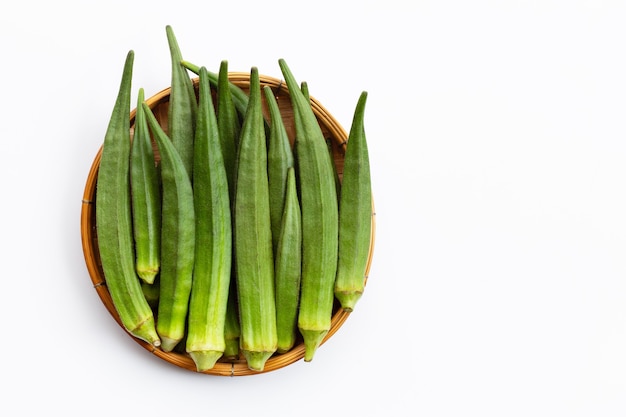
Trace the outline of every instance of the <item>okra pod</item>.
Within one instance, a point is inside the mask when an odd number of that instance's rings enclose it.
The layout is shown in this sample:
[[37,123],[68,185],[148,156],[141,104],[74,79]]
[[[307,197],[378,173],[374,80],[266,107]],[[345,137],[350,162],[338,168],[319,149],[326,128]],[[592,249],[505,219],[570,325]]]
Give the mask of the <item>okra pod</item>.
[[270,87],[266,86],[263,88],[270,117],[270,122],[268,146],[268,174],[271,223],[273,248],[276,249],[281,227],[281,221],[285,204],[287,184],[287,171],[294,166],[294,158],[291,146],[277,101]]
[[363,293],[366,279],[365,275],[368,261],[371,235],[372,211],[372,199],[369,157],[364,126],[364,114],[367,97],[367,92],[362,92],[357,103],[346,147],[339,210],[339,243],[337,276],[335,284],[335,295],[340,302],[343,309],[351,312]]
[[269,196],[267,170],[267,152],[262,110],[260,82],[257,67],[252,67],[250,74],[250,89],[249,102],[242,127],[238,160],[235,206],[235,257],[241,331],[241,350],[250,369],[259,371],[263,370],[265,363],[277,348],[273,258],[269,206]]
[[[218,75],[217,92],[217,122],[224,164],[228,181],[230,198],[234,199],[234,193],[237,151],[238,144],[241,125],[233,99],[228,78],[228,62],[224,60],[221,62]],[[205,77],[209,77],[208,72],[205,68]]]
[[143,104],[149,127],[156,139],[160,156],[162,187],[161,270],[159,275],[160,283],[157,328],[162,344],[162,349],[167,352],[172,350],[184,338],[192,280],[195,252],[195,216],[192,185],[182,160],[169,138],[162,129],[148,105],[144,102]]
[[297,322],[301,275],[302,240],[301,219],[300,207],[297,194],[295,172],[291,166],[288,170],[285,202],[281,222],[276,250],[275,268],[277,335],[278,343],[277,352],[284,353],[288,351],[294,346],[297,335]]
[[167,134],[181,158],[188,175],[190,179],[193,179],[192,173],[193,163],[193,143],[195,132],[195,128],[197,108],[197,99],[193,83],[186,70],[181,64],[182,58],[182,54],[172,28],[169,24],[166,28],[166,33],[170,52],[171,64],[171,87],[169,99],[168,116],[168,129]]
[[136,257],[136,267],[137,273],[142,280],[148,284],[152,284],[159,271],[160,263],[161,200],[160,191],[160,184],[149,130],[142,105],[144,101],[144,91],[141,87],[138,93],[131,153],[131,191],[132,215]]
[[[228,181],[231,206],[231,213],[234,208],[237,164],[237,152],[241,127],[241,119],[234,101],[239,97],[240,102],[244,96],[247,106],[247,97],[244,92],[228,81],[228,62],[224,60],[220,65],[217,77],[207,71],[207,77],[211,80],[215,78],[214,86],[218,99],[217,120],[224,159],[224,164]],[[224,329],[225,345],[224,357],[232,359],[239,357],[239,347],[240,329],[237,302],[237,296],[235,268],[231,268],[231,282]],[[232,221],[234,216],[230,216]]]
[[231,255],[232,241],[229,190],[222,152],[220,152],[220,137],[206,69],[201,67],[199,79],[199,96],[198,117],[194,142],[194,174],[193,191],[196,228],[195,262],[190,300],[186,349],[195,363],[199,372],[213,368],[214,364],[223,354],[225,347],[224,329],[231,272]]
[[134,52],[128,51],[117,97],[107,129],[104,140],[99,167],[96,189],[96,224],[100,257],[107,287],[121,323],[130,334],[155,346],[159,346],[161,342],[155,329],[154,317],[141,288],[141,282],[136,273],[132,224],[130,188],[130,154],[131,150],[130,129],[130,97]]
[[302,92],[290,69],[284,59],[280,59],[279,64],[287,84],[295,118],[296,142],[296,160],[298,168],[301,197],[300,201],[302,214],[302,243],[303,247],[301,289],[298,326],[304,340],[305,348],[304,361],[311,361],[317,349],[324,339],[330,329],[333,310],[334,296],[333,292],[337,266],[338,228],[338,206],[332,161],[321,129],[309,101]]

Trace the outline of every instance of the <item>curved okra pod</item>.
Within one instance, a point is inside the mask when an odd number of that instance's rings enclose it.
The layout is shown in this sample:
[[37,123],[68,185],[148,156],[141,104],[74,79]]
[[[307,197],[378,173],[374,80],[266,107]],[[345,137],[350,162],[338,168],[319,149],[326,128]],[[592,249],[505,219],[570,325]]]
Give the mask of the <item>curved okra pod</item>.
[[364,115],[367,93],[363,92],[359,98],[355,112],[346,147],[339,210],[339,244],[337,277],[334,292],[344,310],[351,312],[362,295],[365,286],[366,276],[365,276],[369,254],[372,218],[372,199],[369,158],[364,126]]
[[185,331],[192,280],[195,252],[195,217],[192,185],[182,160],[170,140],[162,129],[148,105],[144,101],[143,105],[149,126],[156,140],[161,158],[160,162],[161,168],[162,188],[161,271],[159,275],[160,285],[158,309],[157,331],[161,337],[162,349],[167,352],[173,350],[185,335]]
[[287,181],[285,201],[276,249],[275,269],[277,333],[278,341],[278,353],[284,353],[288,351],[294,346],[297,335],[297,322],[301,275],[302,241],[301,218],[300,208],[297,193],[294,167],[289,167],[287,175]]
[[294,158],[291,146],[277,101],[270,87],[266,86],[263,88],[271,122],[269,128],[268,151],[268,172],[270,208],[273,248],[276,249],[281,227],[281,221],[285,204],[287,185],[287,173],[289,169],[294,167]]
[[338,229],[338,206],[333,166],[323,134],[309,101],[302,91],[284,59],[280,59],[279,64],[287,84],[295,116],[296,142],[296,158],[300,184],[302,220],[302,243],[303,247],[301,289],[298,326],[304,340],[305,348],[304,361],[311,361],[315,352],[324,339],[330,329],[333,309],[334,297],[333,291],[337,265]]
[[154,317],[143,293],[135,268],[130,189],[130,96],[134,51],[129,51],[126,59],[117,99],[105,135],[99,167],[96,192],[96,224],[100,257],[107,287],[122,324],[130,334],[155,346],[161,343],[155,329]]
[[131,152],[131,186],[133,226],[136,255],[136,269],[140,278],[148,284],[153,284],[155,278],[159,271],[160,263],[161,198],[160,193],[160,184],[149,130],[142,105],[144,98],[144,91],[141,87],[138,94],[133,138]]

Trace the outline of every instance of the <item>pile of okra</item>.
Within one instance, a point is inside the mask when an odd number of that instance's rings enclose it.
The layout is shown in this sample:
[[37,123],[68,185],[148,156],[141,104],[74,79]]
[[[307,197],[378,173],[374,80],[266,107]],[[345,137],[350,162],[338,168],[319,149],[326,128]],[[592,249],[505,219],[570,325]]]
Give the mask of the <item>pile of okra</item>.
[[[298,83],[284,59],[277,60],[288,89],[294,116],[295,139],[290,141],[273,90],[260,84],[258,69],[251,67],[248,93],[228,80],[228,62],[222,60],[217,73],[184,61],[172,27],[165,27],[172,67],[166,130],[161,126],[145,99],[143,89],[139,87],[133,125],[130,117],[134,51],[128,51],[119,90],[102,146],[96,189],[96,225],[100,257],[105,281],[122,325],[131,335],[163,350],[189,354],[199,372],[211,369],[217,361],[244,358],[250,370],[262,371],[268,358],[287,352],[301,339],[305,348],[304,360],[309,362],[329,331],[335,303],[347,312],[352,312],[364,289],[370,251],[373,213],[369,161],[363,121],[367,92],[359,96],[345,147],[343,174],[339,177],[328,144],[312,108],[307,82]],[[262,112],[262,101],[267,104],[268,116]]]

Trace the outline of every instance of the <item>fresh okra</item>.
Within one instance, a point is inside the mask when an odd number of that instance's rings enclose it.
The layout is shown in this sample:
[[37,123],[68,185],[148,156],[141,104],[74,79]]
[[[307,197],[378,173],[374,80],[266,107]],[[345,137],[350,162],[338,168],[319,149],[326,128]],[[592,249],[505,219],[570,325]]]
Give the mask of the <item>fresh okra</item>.
[[305,348],[304,361],[311,361],[317,349],[330,330],[334,299],[333,291],[337,265],[338,233],[338,206],[333,166],[323,134],[309,101],[302,92],[290,69],[284,59],[280,59],[279,64],[287,85],[294,110],[296,134],[296,156],[300,185],[302,220],[302,243],[303,249],[300,303],[298,319],[298,326],[304,340]]
[[260,82],[257,68],[253,67],[250,73],[250,99],[241,130],[235,201],[235,257],[241,331],[241,350],[250,369],[259,371],[263,370],[265,363],[277,348],[273,254],[270,222],[266,140],[262,112]]
[[371,235],[372,213],[372,200],[369,158],[364,126],[364,114],[367,96],[367,92],[363,92],[360,96],[355,111],[346,147],[339,210],[339,246],[337,275],[334,292],[344,310],[351,312],[362,295],[365,286],[366,276],[365,276],[369,254]]
[[272,90],[268,85],[263,87],[271,121],[269,130],[268,149],[268,173],[270,208],[273,248],[276,249],[281,226],[281,221],[286,198],[287,182],[287,175],[289,168],[294,168],[294,158],[291,146],[277,102]]
[[100,257],[107,287],[122,324],[130,334],[155,346],[159,346],[161,342],[155,328],[154,316],[143,293],[135,268],[135,256],[133,238],[130,187],[130,155],[131,151],[130,130],[130,95],[134,57],[134,51],[128,51],[118,94],[106,132],[100,161],[96,189],[96,224]]
[[131,192],[132,216],[136,255],[136,270],[140,278],[148,284],[152,284],[159,271],[160,263],[161,198],[159,178],[149,130],[142,105],[144,98],[144,91],[141,87],[138,94],[131,154]]
[[232,244],[231,215],[228,183],[222,154],[220,151],[220,137],[206,69],[201,67],[199,79],[199,96],[198,117],[194,145],[194,176],[193,191],[196,226],[195,261],[189,311],[186,349],[196,364],[198,371],[204,371],[212,368],[217,360],[222,356],[225,349],[225,338],[224,329],[231,273],[231,250]]
[[158,310],[157,331],[161,339],[161,346],[164,351],[171,351],[184,337],[185,333],[195,254],[195,216],[192,185],[182,160],[168,137],[162,129],[148,105],[144,101],[143,105],[149,126],[156,140],[159,149],[162,185],[162,220],[160,288]]
[[297,326],[298,306],[300,295],[300,291],[302,256],[302,236],[300,207],[297,194],[295,173],[294,168],[290,167],[287,173],[286,195],[276,247],[275,268],[277,334],[278,342],[277,353],[287,353],[295,344],[297,336]]
[[168,111],[168,129],[167,134],[181,158],[188,175],[191,180],[193,180],[192,168],[193,166],[193,143],[195,132],[195,128],[197,108],[197,100],[193,83],[186,70],[181,64],[182,56],[176,37],[171,26],[166,26],[166,33],[170,52],[171,62],[171,86]]

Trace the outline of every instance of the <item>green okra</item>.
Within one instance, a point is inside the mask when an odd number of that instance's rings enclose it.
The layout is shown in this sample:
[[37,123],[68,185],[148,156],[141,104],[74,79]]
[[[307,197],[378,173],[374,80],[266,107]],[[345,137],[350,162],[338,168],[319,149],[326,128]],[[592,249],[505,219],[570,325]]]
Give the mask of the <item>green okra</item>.
[[372,216],[372,199],[369,157],[364,126],[364,114],[367,97],[367,92],[362,92],[357,103],[346,147],[339,210],[339,235],[338,266],[334,292],[344,310],[351,312],[364,291],[371,236]]
[[135,246],[136,270],[140,278],[148,284],[152,284],[159,271],[160,263],[161,200],[160,191],[160,183],[149,130],[142,105],[144,101],[144,89],[140,88],[138,94],[131,154],[131,169],[130,173],[131,185],[131,200],[133,227]]
[[132,224],[130,188],[130,155],[131,151],[130,128],[130,96],[134,53],[131,49],[127,55],[118,94],[106,132],[102,149],[96,188],[96,224],[100,257],[107,287],[122,325],[130,334],[155,346],[159,346],[161,342],[155,329],[154,317],[141,288],[141,282],[136,273]]
[[337,265],[338,227],[338,206],[333,166],[323,134],[309,101],[302,92],[290,69],[284,59],[280,59],[279,64],[287,85],[294,110],[296,137],[296,158],[300,188],[300,200],[302,215],[302,242],[303,250],[300,304],[298,319],[298,328],[304,339],[305,349],[304,361],[311,361],[315,352],[330,330],[332,318],[334,298],[333,291]]
[[270,122],[268,146],[268,174],[271,222],[273,248],[276,249],[281,227],[281,221],[285,204],[287,185],[287,175],[289,168],[294,168],[294,156],[278,104],[272,90],[268,85],[263,87],[270,117]]
[[193,143],[195,132],[195,128],[197,108],[197,99],[193,83],[186,70],[181,63],[182,59],[182,54],[180,49],[172,27],[168,25],[166,31],[171,61],[171,87],[169,99],[168,116],[168,129],[167,134],[174,146],[180,156],[189,177],[193,180],[192,170],[193,166]]
[[198,371],[204,371],[212,368],[225,351],[225,337],[224,330],[231,273],[232,234],[231,229],[231,213],[228,182],[222,154],[220,150],[220,137],[206,69],[201,67],[199,79],[199,96],[198,117],[194,142],[194,176],[193,191],[196,226],[195,262],[189,309],[186,349],[195,363]]
[[[218,100],[217,109],[217,120],[224,161],[229,187],[229,192],[231,204],[231,212],[234,208],[237,164],[237,152],[241,127],[241,118],[234,101],[238,99],[241,103],[245,96],[245,105],[247,106],[247,97],[244,92],[230,82],[228,76],[228,63],[225,59],[221,63],[217,77],[207,72],[207,77],[211,80],[215,79],[214,84]],[[235,268],[231,268],[231,282],[224,329],[225,343],[224,358],[234,359],[239,356],[239,345],[240,329],[237,302],[237,296]],[[240,114],[245,113],[245,108]],[[230,216],[232,221],[234,216]]]
[[171,351],[184,337],[191,288],[195,254],[195,216],[192,185],[182,160],[170,140],[161,127],[148,105],[144,101],[143,105],[149,126],[159,148],[162,186],[162,220],[160,288],[158,310],[157,331],[161,339],[161,346],[164,351]]
[[241,332],[240,344],[242,352],[251,370],[262,371],[266,362],[277,349],[273,254],[270,222],[266,140],[263,120],[260,83],[257,67],[253,67],[250,72],[250,99],[242,127],[237,167],[234,216],[235,224],[235,258]]
[[[228,78],[228,62],[224,60],[221,62],[218,75],[217,92],[217,121],[224,164],[228,181],[230,198],[234,199],[234,193],[237,151],[241,127],[241,123],[235,106],[233,101],[233,97]],[[208,71],[205,70],[205,76],[208,77]]]
[[288,351],[294,346],[297,336],[297,322],[301,275],[302,241],[301,218],[300,208],[297,193],[294,167],[289,167],[287,177],[286,196],[276,250],[275,266],[276,307],[277,335],[278,342],[277,353],[284,353]]

